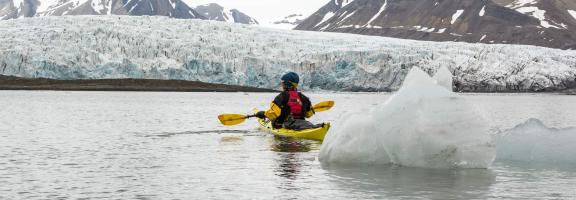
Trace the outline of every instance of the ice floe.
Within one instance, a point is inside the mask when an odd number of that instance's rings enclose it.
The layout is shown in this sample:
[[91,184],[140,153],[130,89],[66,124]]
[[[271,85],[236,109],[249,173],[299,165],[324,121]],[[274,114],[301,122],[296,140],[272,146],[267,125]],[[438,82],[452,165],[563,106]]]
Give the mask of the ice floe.
[[498,134],[496,138],[497,152],[497,161],[518,161],[530,163],[548,163],[552,164],[563,163],[576,163],[576,156],[574,155],[576,151],[576,127],[560,128],[550,128],[537,119],[529,119],[529,120],[510,129]]
[[437,168],[487,168],[493,162],[495,155],[495,149],[492,136],[490,136],[486,121],[466,100],[449,90],[447,83],[452,77],[447,69],[438,71],[437,81],[418,68],[412,68],[399,91],[387,100],[369,112],[353,113],[339,120],[340,125],[335,126],[325,139],[320,152],[319,158],[323,164],[393,164],[412,167]]

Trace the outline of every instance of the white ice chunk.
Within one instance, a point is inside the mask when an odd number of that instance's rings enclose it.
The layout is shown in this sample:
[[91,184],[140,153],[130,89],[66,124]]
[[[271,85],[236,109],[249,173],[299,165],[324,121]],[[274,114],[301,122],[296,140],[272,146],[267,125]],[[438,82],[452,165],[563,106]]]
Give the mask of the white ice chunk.
[[563,129],[549,128],[537,119],[529,119],[528,121],[504,132],[498,135],[496,139],[497,149],[497,160],[502,161],[510,160],[511,161],[518,161],[534,163],[576,163],[576,157],[574,154],[576,150],[576,127],[564,128]]
[[453,75],[450,71],[446,66],[443,66],[437,71],[433,78],[436,80],[438,85],[443,86],[450,91],[452,91],[453,85]]
[[484,16],[485,12],[485,7],[487,6],[484,6],[479,13],[479,16]]
[[[485,120],[465,99],[439,85],[427,74],[415,66],[409,73],[401,89],[385,102],[369,112],[350,114],[338,121],[343,124],[334,127],[334,131],[327,135],[322,146],[319,157],[322,164],[382,164],[391,163],[404,166],[431,168],[486,168],[493,162],[495,155],[495,148]],[[440,77],[447,75],[442,72]]]

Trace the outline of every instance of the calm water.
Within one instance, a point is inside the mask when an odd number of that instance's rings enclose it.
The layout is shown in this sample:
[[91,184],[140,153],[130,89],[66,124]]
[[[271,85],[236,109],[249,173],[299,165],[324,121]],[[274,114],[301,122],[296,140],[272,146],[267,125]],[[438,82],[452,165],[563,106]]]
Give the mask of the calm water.
[[[463,170],[436,170],[387,166],[345,167],[324,167],[316,160],[321,143],[312,141],[279,139],[259,131],[254,121],[231,127],[221,126],[215,117],[221,113],[246,113],[254,107],[266,108],[275,94],[218,93],[179,93],[0,91],[0,199],[229,199],[462,199],[483,199],[492,198],[515,199],[576,199],[576,166],[538,165],[519,163],[497,162],[488,170],[471,169]],[[520,95],[466,94],[466,98],[474,102],[488,119],[494,132],[511,128],[531,118],[539,119],[550,127],[565,127],[576,126],[576,96],[518,94]],[[339,116],[351,111],[366,109],[389,98],[389,94],[308,94],[313,101],[335,100],[337,104],[333,110],[318,114],[314,121],[331,121],[336,124]]]

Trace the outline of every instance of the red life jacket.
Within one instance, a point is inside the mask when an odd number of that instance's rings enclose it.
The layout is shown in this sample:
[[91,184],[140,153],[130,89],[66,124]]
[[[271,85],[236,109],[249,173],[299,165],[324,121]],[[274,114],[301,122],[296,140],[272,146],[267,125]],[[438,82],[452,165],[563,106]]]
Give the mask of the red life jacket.
[[304,119],[303,112],[302,114],[302,109],[303,105],[298,92],[296,91],[288,91],[289,98],[287,103],[289,108],[290,108],[290,114],[292,114],[293,118],[296,119]]

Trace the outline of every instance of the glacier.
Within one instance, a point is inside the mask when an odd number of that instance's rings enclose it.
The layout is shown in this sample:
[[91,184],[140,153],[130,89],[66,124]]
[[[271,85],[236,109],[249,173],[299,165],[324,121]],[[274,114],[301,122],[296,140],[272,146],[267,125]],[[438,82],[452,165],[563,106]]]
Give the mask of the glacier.
[[325,165],[337,164],[342,165],[359,165],[371,164],[375,165],[390,164],[412,167],[435,168],[488,168],[494,160],[496,155],[493,138],[489,133],[487,122],[472,105],[462,97],[451,91],[451,87],[442,83],[450,82],[452,76],[446,74],[447,69],[441,69],[436,80],[418,68],[413,68],[408,75],[400,90],[387,100],[368,112],[352,113],[338,120],[341,124],[335,125],[333,131],[327,135],[322,145],[318,159]]
[[576,51],[554,49],[524,45],[476,44],[449,42],[429,42],[360,35],[284,30],[212,21],[175,19],[152,16],[64,16],[29,18],[0,21],[0,74],[32,78],[77,79],[128,78],[188,80],[278,89],[280,76],[287,71],[294,71],[300,74],[304,90],[314,89],[340,91],[394,91],[399,89],[405,77],[412,68],[418,68],[429,74],[435,74],[442,66],[455,75],[454,82],[455,91],[495,92],[518,91],[546,91],[561,90],[576,87]]

